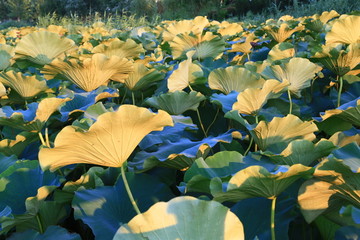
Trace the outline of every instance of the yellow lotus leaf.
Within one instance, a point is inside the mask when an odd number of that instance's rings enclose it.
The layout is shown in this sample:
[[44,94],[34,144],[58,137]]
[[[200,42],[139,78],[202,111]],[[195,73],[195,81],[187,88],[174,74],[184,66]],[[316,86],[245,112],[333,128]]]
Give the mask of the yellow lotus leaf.
[[210,88],[215,90],[219,90],[224,93],[228,94],[233,91],[241,92],[248,88],[257,88],[262,86],[266,81],[258,75],[252,72],[247,69],[234,66],[231,66],[226,68],[219,68],[212,71],[209,75],[208,79]]
[[241,52],[246,54],[251,53],[251,51],[252,47],[251,42],[255,42],[258,41],[253,33],[251,33],[246,37],[245,42],[234,43],[231,48],[228,52]]
[[210,32],[206,32],[204,35],[200,34],[199,35],[195,35],[191,33],[179,34],[170,42],[170,46],[172,51],[173,58],[176,59],[183,57],[189,51],[195,50],[194,59],[203,59],[208,57],[217,58],[221,57],[225,48],[225,41],[220,37]]
[[6,69],[8,67],[14,63],[14,60],[11,58],[13,58],[15,54],[14,49],[15,48],[9,45],[4,44],[0,44],[0,71],[2,71]]
[[329,138],[329,142],[330,140],[335,145],[339,147],[342,147],[350,143],[354,142],[360,145],[360,134],[356,134],[352,136],[349,136],[347,135],[343,132],[336,132]]
[[303,121],[294,115],[290,114],[285,117],[274,117],[271,122],[268,123],[264,121],[262,121],[252,130],[254,139],[258,145],[260,149],[264,151],[267,150],[271,151],[275,153],[279,153],[284,150],[291,141],[298,139],[303,139],[313,141],[316,137],[314,133],[318,129],[315,123],[307,121]]
[[219,26],[219,28],[217,32],[223,36],[232,36],[237,34],[243,31],[243,30],[242,26],[238,23],[230,23],[226,21],[223,21]]
[[7,92],[5,86],[4,87],[3,83],[0,82],[0,98],[7,95]]
[[325,40],[326,40],[326,44],[337,43],[349,44],[354,43],[360,43],[360,16],[352,15],[346,15],[348,16],[343,16],[338,19],[334,21],[332,28],[326,35]]
[[174,92],[178,90],[182,90],[187,87],[192,83],[193,83],[198,76],[203,74],[201,67],[196,64],[192,63],[192,56],[193,56],[195,52],[194,51],[190,51],[186,54],[188,58],[189,59],[182,61],[179,65],[179,66],[169,77],[167,86],[169,90],[169,92]]
[[263,60],[265,61],[258,62],[260,61],[256,62],[249,61],[244,64],[244,67],[249,70],[253,72],[255,72],[261,74],[265,69],[267,67],[271,65],[268,60]]
[[209,20],[205,17],[199,16],[192,20],[187,20],[177,21],[172,23],[167,27],[165,29],[162,36],[164,42],[165,41],[170,41],[174,39],[178,34],[190,33],[191,32],[195,35],[201,35],[201,34],[206,26],[209,25]]
[[6,44],[6,41],[5,36],[0,33],[0,44]]
[[68,30],[62,26],[54,25],[50,25],[47,27],[47,31],[51,32],[56,33],[61,36],[64,36],[66,32],[67,34]]
[[24,98],[30,98],[47,89],[48,89],[46,82],[47,81],[41,81],[37,79],[36,80],[36,76],[26,76],[21,73],[22,72],[17,72],[17,73],[11,70],[12,71],[5,72],[1,72],[0,75],[0,82],[1,82],[5,85],[10,87],[14,90],[21,96]]
[[172,116],[161,110],[156,114],[149,111],[148,109],[131,105],[121,105],[117,111],[105,113],[99,116],[97,121],[91,126],[87,132],[78,132],[71,126],[64,127],[57,136],[54,143],[55,148],[42,148],[39,153],[39,158],[40,164],[43,169],[49,169],[52,171],[60,167],[72,164],[81,163],[85,163],[111,167],[121,167],[142,139],[149,133],[153,131],[160,131],[166,126],[173,126]]
[[326,11],[325,11],[317,18],[324,24],[326,23],[333,18],[340,16],[335,10],[331,10],[330,12]]
[[305,27],[302,25],[296,27],[292,29],[289,28],[288,24],[284,23],[283,23],[279,25],[281,26],[272,26],[268,25],[264,27],[264,29],[275,41],[279,43],[283,42],[290,37],[293,33],[304,30]]
[[139,63],[135,62],[137,63],[134,63],[134,72],[129,74],[129,76],[124,82],[125,86],[132,91],[135,91],[144,89],[148,88],[151,84],[157,81],[162,80],[164,76],[160,72],[155,69],[149,69],[143,64]]
[[351,70],[355,68],[360,62],[360,43],[354,43],[349,45],[346,50],[342,50],[343,44],[329,44],[322,46],[322,52],[317,52],[312,58],[318,58],[321,63],[327,68],[339,76],[342,76],[346,74]]
[[46,31],[40,31],[31,33],[22,38],[15,48],[15,59],[27,59],[33,62],[38,64],[43,65],[50,63],[53,59],[76,47],[74,41],[70,39],[66,38],[61,38],[58,34]]
[[237,102],[234,103],[232,109],[237,111],[242,114],[253,115],[257,115],[260,110],[266,103],[268,99],[273,98],[287,89],[285,88],[290,84],[286,82],[280,82],[277,80],[266,80],[262,88],[248,88],[238,94],[237,98]]
[[270,78],[277,79],[281,81],[287,81],[291,84],[288,88],[290,92],[298,96],[301,96],[301,90],[310,86],[311,85],[311,81],[315,76],[315,74],[319,72],[322,68],[316,64],[310,62],[310,60],[303,58],[293,58],[287,63],[283,63],[280,65],[274,65],[267,67],[262,74]]
[[273,47],[270,51],[268,55],[268,60],[270,61],[274,61],[284,59],[291,58],[295,56],[295,49],[293,45],[292,44],[287,42],[282,42],[284,43],[279,43]]
[[36,111],[36,116],[34,120],[34,121],[38,120],[42,122],[46,122],[51,115],[56,111],[57,111],[60,106],[61,105],[66,102],[72,100],[69,98],[58,98],[53,97],[49,98],[46,98],[40,101],[40,102]]
[[110,79],[116,81],[123,82],[133,70],[133,63],[126,59],[115,56],[110,57],[110,58],[103,54],[97,53],[90,58],[86,58],[82,61],[76,59],[72,59],[64,61],[56,58],[53,62],[43,67],[42,72],[48,80],[58,75],[67,80],[69,80],[84,90],[89,92],[107,83]]
[[102,53],[109,57],[113,56],[114,55],[119,57],[120,58],[127,58],[131,59],[139,57],[140,53],[142,53],[145,51],[141,44],[137,44],[134,40],[130,39],[125,40],[127,41],[122,41],[118,39],[114,39],[110,44],[101,44],[97,46],[92,49],[92,53]]

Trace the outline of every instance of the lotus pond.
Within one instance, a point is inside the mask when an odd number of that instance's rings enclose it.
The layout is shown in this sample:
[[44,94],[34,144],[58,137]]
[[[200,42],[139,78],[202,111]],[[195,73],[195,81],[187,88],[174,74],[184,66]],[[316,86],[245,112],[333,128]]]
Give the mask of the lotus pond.
[[296,18],[285,16],[255,25],[244,22],[236,23],[211,21],[205,17],[179,21],[164,21],[160,25],[129,29],[108,29],[100,21],[91,26],[60,26],[13,28],[0,31],[0,239],[70,239],[159,240],[318,239],[359,239],[360,233],[360,15],[343,15],[331,10],[318,15]]

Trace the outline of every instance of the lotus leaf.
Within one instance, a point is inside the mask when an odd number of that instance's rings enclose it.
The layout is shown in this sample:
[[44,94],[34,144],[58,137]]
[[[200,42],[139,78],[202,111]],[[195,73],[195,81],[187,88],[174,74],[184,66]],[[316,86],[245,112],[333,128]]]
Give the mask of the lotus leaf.
[[329,141],[333,142],[334,145],[340,147],[342,147],[352,142],[354,142],[360,145],[360,134],[349,135],[343,132],[335,132],[329,139]]
[[187,58],[188,59],[181,62],[176,70],[174,70],[172,74],[169,76],[167,86],[169,90],[169,92],[173,92],[178,90],[182,90],[185,88],[190,86],[190,84],[194,83],[196,79],[197,78],[203,75],[203,72],[200,66],[194,63],[192,63],[192,57],[195,53],[194,51],[190,51],[186,53]]
[[356,207],[360,207],[360,190],[359,172],[354,172],[340,160],[330,158],[321,162],[316,168],[314,175],[315,178],[307,181],[300,187],[298,199],[302,213],[306,221],[310,223],[316,218],[327,210],[335,209],[339,209],[343,204],[348,203],[352,204]]
[[277,60],[286,59],[291,58],[295,56],[295,50],[294,46],[290,43],[286,42],[284,42],[276,45],[271,49],[268,56],[268,60],[273,62]]
[[211,72],[209,76],[209,85],[211,89],[218,90],[228,95],[232,91],[241,92],[248,88],[257,88],[262,86],[265,82],[265,80],[256,74],[244,68],[236,67],[231,66],[231,67],[216,69]]
[[318,130],[316,126],[313,122],[303,121],[296,116],[291,114],[290,114],[283,118],[277,117],[273,118],[272,122],[266,123],[265,121],[261,121],[252,131],[252,134],[256,143],[257,143],[260,149],[264,151],[266,150],[270,151],[274,153],[279,153],[285,149],[290,142],[297,139],[303,139],[307,140],[312,141],[316,138],[314,132]]
[[17,240],[21,239],[34,240],[51,240],[49,239],[56,240],[81,240],[81,238],[79,234],[75,233],[70,233],[65,229],[59,226],[49,226],[43,234],[40,233],[34,230],[28,230],[24,232],[20,232],[12,234],[8,239],[9,240]]
[[286,91],[286,89],[289,84],[288,82],[280,82],[276,80],[267,80],[264,84],[261,89],[259,88],[248,88],[238,94],[237,98],[237,102],[233,103],[232,110],[236,110],[242,114],[253,115],[257,115],[263,106],[267,103],[268,99],[275,98],[280,96],[282,92]]
[[195,54],[193,55],[193,59],[197,59],[214,58],[214,59],[220,57],[225,49],[225,44],[224,39],[210,32],[207,32],[203,35],[183,34],[179,34],[170,42],[170,46],[172,51],[173,58],[176,59],[185,58],[185,54],[189,51],[195,50]]
[[184,113],[185,111],[190,110],[196,111],[199,106],[200,102],[206,99],[205,96],[198,92],[192,91],[188,93],[180,91],[174,91],[176,92],[171,92],[155,97],[150,98],[145,101],[146,104],[156,108],[161,109],[165,111],[171,115],[179,115]]
[[227,21],[223,21],[219,24],[219,28],[217,32],[223,36],[224,38],[228,38],[232,36],[242,32],[244,30],[240,23],[230,23]]
[[155,69],[149,69],[144,65],[140,63],[134,63],[134,72],[129,74],[129,77],[126,79],[124,81],[125,86],[132,91],[144,90],[152,85],[158,81],[162,80],[164,77],[164,75]]
[[315,144],[308,140],[295,140],[290,143],[280,154],[268,154],[268,156],[278,164],[284,165],[288,165],[301,164],[306,166],[310,166],[314,161],[319,160],[329,155],[336,148],[332,142],[324,139],[319,141],[319,142]]
[[247,54],[251,53],[251,49],[254,47],[250,44],[256,41],[256,37],[254,33],[247,35],[245,41],[243,42],[236,42],[233,44],[232,45],[230,50],[227,51],[230,52],[240,52],[246,54]]
[[74,59],[64,60],[56,59],[44,67],[41,72],[44,74],[47,79],[53,78],[59,76],[65,80],[69,80],[85,91],[89,92],[103,85],[106,85],[110,79],[116,81],[123,82],[133,70],[133,64],[129,60],[115,56],[111,56],[110,58],[103,54],[98,53],[89,58],[87,58],[82,61]]
[[170,115],[160,109],[158,114],[151,113],[148,109],[138,107],[130,105],[123,105],[115,112],[111,112],[105,113],[100,116],[95,124],[93,124],[87,132],[77,132],[72,126],[68,126],[61,130],[54,142],[55,148],[42,148],[39,153],[39,160],[43,169],[49,168],[53,171],[60,167],[76,163],[86,163],[112,167],[121,167],[141,140],[145,136],[152,131],[161,131],[164,126],[172,126],[173,122]]
[[22,38],[15,48],[15,59],[27,59],[37,64],[43,65],[48,64],[55,58],[58,57],[66,52],[75,48],[75,43],[71,39],[65,38],[61,38],[58,34],[46,31],[42,31],[38,32],[35,32],[28,34]]
[[141,45],[142,44],[137,44],[134,40],[130,39],[125,40],[127,41],[122,41],[118,39],[114,39],[114,40],[109,43],[111,44],[101,44],[93,48],[91,52],[94,53],[100,53],[104,54],[108,57],[110,58],[114,55],[120,58],[124,58],[133,59],[139,57],[141,53],[145,51]]
[[11,58],[13,58],[15,54],[14,49],[15,48],[9,45],[4,44],[0,44],[0,71],[2,71],[4,70],[14,63],[14,60]]
[[283,63],[280,65],[273,65],[268,67],[264,70],[262,74],[270,78],[277,79],[283,82],[287,81],[291,84],[288,88],[290,92],[298,96],[301,96],[301,90],[310,86],[312,80],[315,76],[315,74],[319,72],[322,68],[319,66],[311,62],[307,59],[303,58],[293,58],[287,63]]
[[[15,139],[4,139],[0,141],[0,152],[8,156],[14,155],[19,156],[28,145],[38,139],[38,134],[30,132],[25,131],[16,135]],[[0,163],[3,163],[2,159]]]
[[[227,240],[244,239],[243,226],[239,219],[226,207],[214,201],[207,201],[201,200],[191,197],[177,197],[168,202],[160,202],[155,204],[146,212],[133,218],[129,223],[120,227],[115,235],[114,240],[141,239],[153,240],[157,239],[168,240],[176,239],[189,240],[193,239],[204,240],[212,239]],[[212,222],[207,220],[212,218]]]
[[[91,227],[96,238],[106,240],[111,240],[120,226],[130,221],[136,214],[136,212],[128,210],[133,208],[126,192],[123,181],[119,179],[114,186],[110,186],[98,187],[94,189],[76,191],[72,204],[74,211],[75,219],[80,219]],[[127,173],[126,176],[133,194],[142,212],[146,211],[151,206],[158,201],[167,201],[174,197],[168,186],[158,180],[156,177],[144,174],[133,174]]]
[[340,19],[335,20],[331,29],[326,35],[326,44],[337,43],[349,44],[354,43],[360,43],[360,30],[358,26],[359,26],[360,22],[360,16],[353,15],[349,15],[345,16],[344,15],[339,18]]
[[304,30],[304,26],[302,25],[300,25],[292,29],[290,27],[287,23],[283,23],[279,25],[281,26],[272,26],[268,25],[264,27],[264,29],[270,37],[274,40],[279,43],[286,41],[293,33]]
[[210,98],[212,103],[214,103],[221,106],[224,113],[226,113],[232,110],[232,107],[233,105],[237,100],[238,93],[235,91],[233,91],[226,95],[222,93],[220,94],[214,93]]
[[24,98],[31,98],[38,94],[39,93],[48,89],[47,85],[45,81],[40,81],[35,77],[37,76],[26,76],[21,73],[22,72],[17,72],[17,73],[11,70],[12,71],[5,72],[1,72],[0,75],[0,82],[7,86],[11,87],[13,89],[20,95]]
[[270,173],[263,166],[251,166],[237,172],[230,180],[226,192],[215,194],[214,200],[222,202],[225,201],[229,201],[236,202],[243,199],[258,197],[266,197],[264,198],[272,199],[280,195],[282,192],[296,181],[301,178],[309,176],[313,173],[313,168],[304,166],[301,164],[296,164],[289,167],[280,166],[278,171],[274,173]]

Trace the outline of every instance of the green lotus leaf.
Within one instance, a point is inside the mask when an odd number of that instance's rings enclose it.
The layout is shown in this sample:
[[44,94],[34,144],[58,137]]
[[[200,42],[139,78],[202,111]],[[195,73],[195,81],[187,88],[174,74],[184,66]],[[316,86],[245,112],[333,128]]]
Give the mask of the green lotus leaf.
[[342,147],[350,143],[354,142],[360,145],[360,134],[354,134],[356,135],[349,136],[343,132],[335,132],[329,139],[329,141],[334,142],[332,143],[336,146]]
[[166,126],[173,126],[173,122],[170,115],[160,109],[158,114],[154,114],[147,109],[130,105],[123,105],[115,112],[111,112],[105,113],[98,117],[97,122],[93,124],[87,132],[77,132],[75,128],[71,126],[64,127],[57,136],[54,143],[55,148],[42,148],[39,153],[39,160],[43,169],[49,169],[53,171],[58,168],[64,166],[77,163],[85,163],[113,167],[121,167],[141,140],[152,131],[160,131]]
[[94,90],[102,85],[106,85],[110,79],[115,81],[122,82],[128,77],[129,73],[133,72],[133,63],[125,58],[120,58],[116,56],[107,57],[105,54],[97,53],[90,58],[86,58],[82,60],[73,59],[67,60],[56,59],[44,67],[40,73],[43,73],[46,79],[51,79],[57,77],[71,81],[79,87],[88,92]]
[[273,118],[271,122],[268,123],[262,120],[251,132],[251,133],[259,147],[263,151],[267,150],[275,153],[279,153],[283,151],[288,145],[291,142],[298,139],[302,139],[312,141],[317,137],[313,133],[318,130],[317,126],[313,122],[303,121],[295,115],[290,114],[285,117],[277,117]]
[[[21,239],[34,240],[47,240],[51,239],[72,240],[81,240],[81,238],[79,234],[75,233],[69,233],[66,229],[59,226],[49,226],[43,234],[40,233],[34,230],[28,230],[24,232],[17,232],[11,235],[8,239],[9,240],[17,240]],[[53,237],[56,236],[56,238]]]
[[8,156],[14,155],[19,156],[28,145],[33,142],[37,140],[38,140],[38,134],[31,132],[30,132],[25,131],[20,133],[15,136],[15,139],[4,139],[0,141],[0,152],[5,155]]
[[195,54],[191,58],[201,60],[207,58],[216,58],[220,57],[225,49],[225,42],[223,38],[214,34],[210,32],[207,32],[203,35],[199,34],[195,35],[191,33],[186,33],[178,34],[173,40],[169,42],[171,48],[172,54],[174,59],[185,59],[185,54],[189,51],[195,50]]
[[226,207],[217,202],[200,200],[192,197],[178,197],[166,202],[160,202],[155,204],[146,212],[133,218],[129,223],[120,227],[115,235],[114,240],[153,240],[157,239],[166,240],[180,239],[185,240],[194,240],[192,239],[203,240],[213,239],[222,240],[227,240],[244,239],[244,233],[242,224],[238,218]]
[[196,111],[199,106],[200,102],[206,99],[206,97],[200,93],[195,91],[188,93],[181,91],[174,91],[176,92],[171,92],[155,97],[151,97],[144,102],[149,105],[158,109],[162,109],[171,115],[179,115],[184,113],[185,111],[190,110]]
[[338,159],[339,159],[343,160],[343,164],[347,165],[354,172],[360,172],[360,148],[358,144],[354,142],[352,142],[332,152],[332,155]]
[[0,82],[7,86],[8,86],[15,90],[18,94],[24,98],[31,98],[38,94],[39,93],[44,91],[48,89],[46,82],[47,81],[41,81],[36,78],[36,76],[26,76],[21,73],[22,72],[17,72],[17,73],[11,70],[12,71],[5,72],[1,72],[0,75]]
[[280,97],[283,92],[287,90],[289,83],[285,82],[280,82],[276,80],[266,80],[262,88],[248,88],[238,94],[237,98],[237,102],[233,103],[232,110],[236,110],[242,114],[253,115],[257,115],[261,109],[267,102],[268,99]]
[[173,92],[178,90],[182,90],[187,87],[191,84],[195,82],[196,78],[197,78],[203,75],[203,72],[200,66],[196,64],[192,63],[192,56],[193,56],[195,52],[194,51],[190,51],[186,53],[187,58],[188,59],[181,62],[176,70],[174,70],[172,74],[169,77],[167,86],[169,90],[169,92]]
[[22,38],[15,48],[15,59],[27,59],[37,64],[44,65],[50,63],[54,59],[65,53],[65,52],[73,49],[76,47],[74,41],[68,38],[61,38],[58,34],[46,31],[42,31],[38,32],[35,32],[28,34]]
[[282,82],[287,81],[291,84],[288,88],[290,92],[300,97],[301,95],[301,90],[306,88],[311,85],[311,81],[315,76],[315,74],[319,72],[322,68],[316,64],[310,62],[310,60],[303,58],[292,58],[289,62],[278,65],[274,65],[266,67],[262,74],[269,78],[276,79]]
[[272,62],[279,60],[291,58],[295,56],[295,49],[293,44],[287,42],[283,42],[276,45],[272,48],[268,54],[268,60]]
[[344,121],[354,125],[355,126],[360,126],[360,98],[359,98],[352,101],[342,105],[338,108],[325,111],[325,112],[321,117],[324,121],[330,118],[335,117],[339,118]]
[[218,90],[228,95],[232,91],[241,92],[248,88],[257,88],[262,87],[265,82],[265,80],[258,75],[244,68],[232,66],[229,67],[216,69],[211,72],[209,76],[209,85],[211,89]]
[[134,40],[130,39],[125,40],[127,41],[122,41],[117,38],[112,40],[109,44],[100,44],[92,49],[91,53],[100,53],[104,54],[110,58],[110,57],[114,55],[120,58],[124,58],[133,59],[139,57],[141,53],[145,52],[145,51],[141,44],[137,44]]
[[134,63],[134,72],[129,74],[129,76],[124,82],[125,86],[132,91],[144,90],[152,85],[156,82],[161,80],[164,78],[164,74],[161,73],[155,69],[149,69],[144,65],[140,63]]
[[296,164],[289,167],[287,166],[281,166],[277,172],[271,173],[265,168],[261,166],[250,166],[236,173],[230,180],[226,192],[215,194],[214,200],[222,202],[225,201],[229,201],[236,202],[243,199],[258,197],[262,197],[272,199],[280,195],[283,191],[300,178],[311,176],[314,170],[310,167],[303,166],[302,164]]
[[360,22],[360,16],[352,15],[342,15],[339,19],[335,20],[330,31],[327,33],[325,38],[327,44],[336,43],[350,44],[353,43],[359,43],[360,37],[360,30],[358,26],[359,26]]
[[9,67],[15,61],[11,58],[13,58],[15,54],[14,50],[14,47],[13,47],[9,45],[4,44],[0,44],[0,71],[2,71]]
[[283,165],[288,165],[301,164],[306,166],[310,166],[313,162],[329,155],[336,148],[332,142],[325,139],[321,139],[318,143],[315,144],[308,140],[297,140],[293,141],[279,154],[274,154],[270,153],[270,154],[264,153],[269,157],[278,164]]
[[342,160],[330,158],[321,162],[317,167],[314,173],[315,178],[307,181],[300,187],[299,191],[298,202],[299,202],[301,211],[306,221],[310,223],[316,218],[327,211],[331,211],[333,210],[338,211],[342,205],[351,204],[358,208],[360,207],[360,173],[352,171],[349,166],[345,165]]

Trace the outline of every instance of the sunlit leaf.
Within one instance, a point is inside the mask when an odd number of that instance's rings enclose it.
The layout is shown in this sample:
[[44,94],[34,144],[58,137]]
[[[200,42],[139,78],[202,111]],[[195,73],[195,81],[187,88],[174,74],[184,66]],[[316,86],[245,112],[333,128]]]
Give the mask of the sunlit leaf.
[[4,44],[0,44],[0,71],[2,71],[4,70],[14,63],[14,60],[11,58],[13,58],[15,54],[14,49],[15,48],[9,45]]
[[347,44],[356,43],[360,43],[360,30],[358,26],[359,26],[360,22],[360,16],[352,15],[344,15],[339,18],[340,19],[335,20],[333,25],[330,31],[326,35],[326,42],[327,44],[334,43],[342,43]]
[[122,41],[118,39],[114,39],[114,40],[109,43],[111,44],[100,44],[92,49],[91,53],[100,53],[104,54],[108,57],[110,58],[114,55],[120,58],[126,58],[131,59],[139,57],[139,55],[145,51],[141,45],[142,44],[137,44],[134,40],[130,39],[125,40],[127,41]]
[[140,63],[134,63],[134,72],[129,74],[129,76],[124,82],[125,86],[132,91],[144,90],[152,85],[158,81],[162,80],[164,77],[164,75],[155,69],[149,69],[144,65]]

